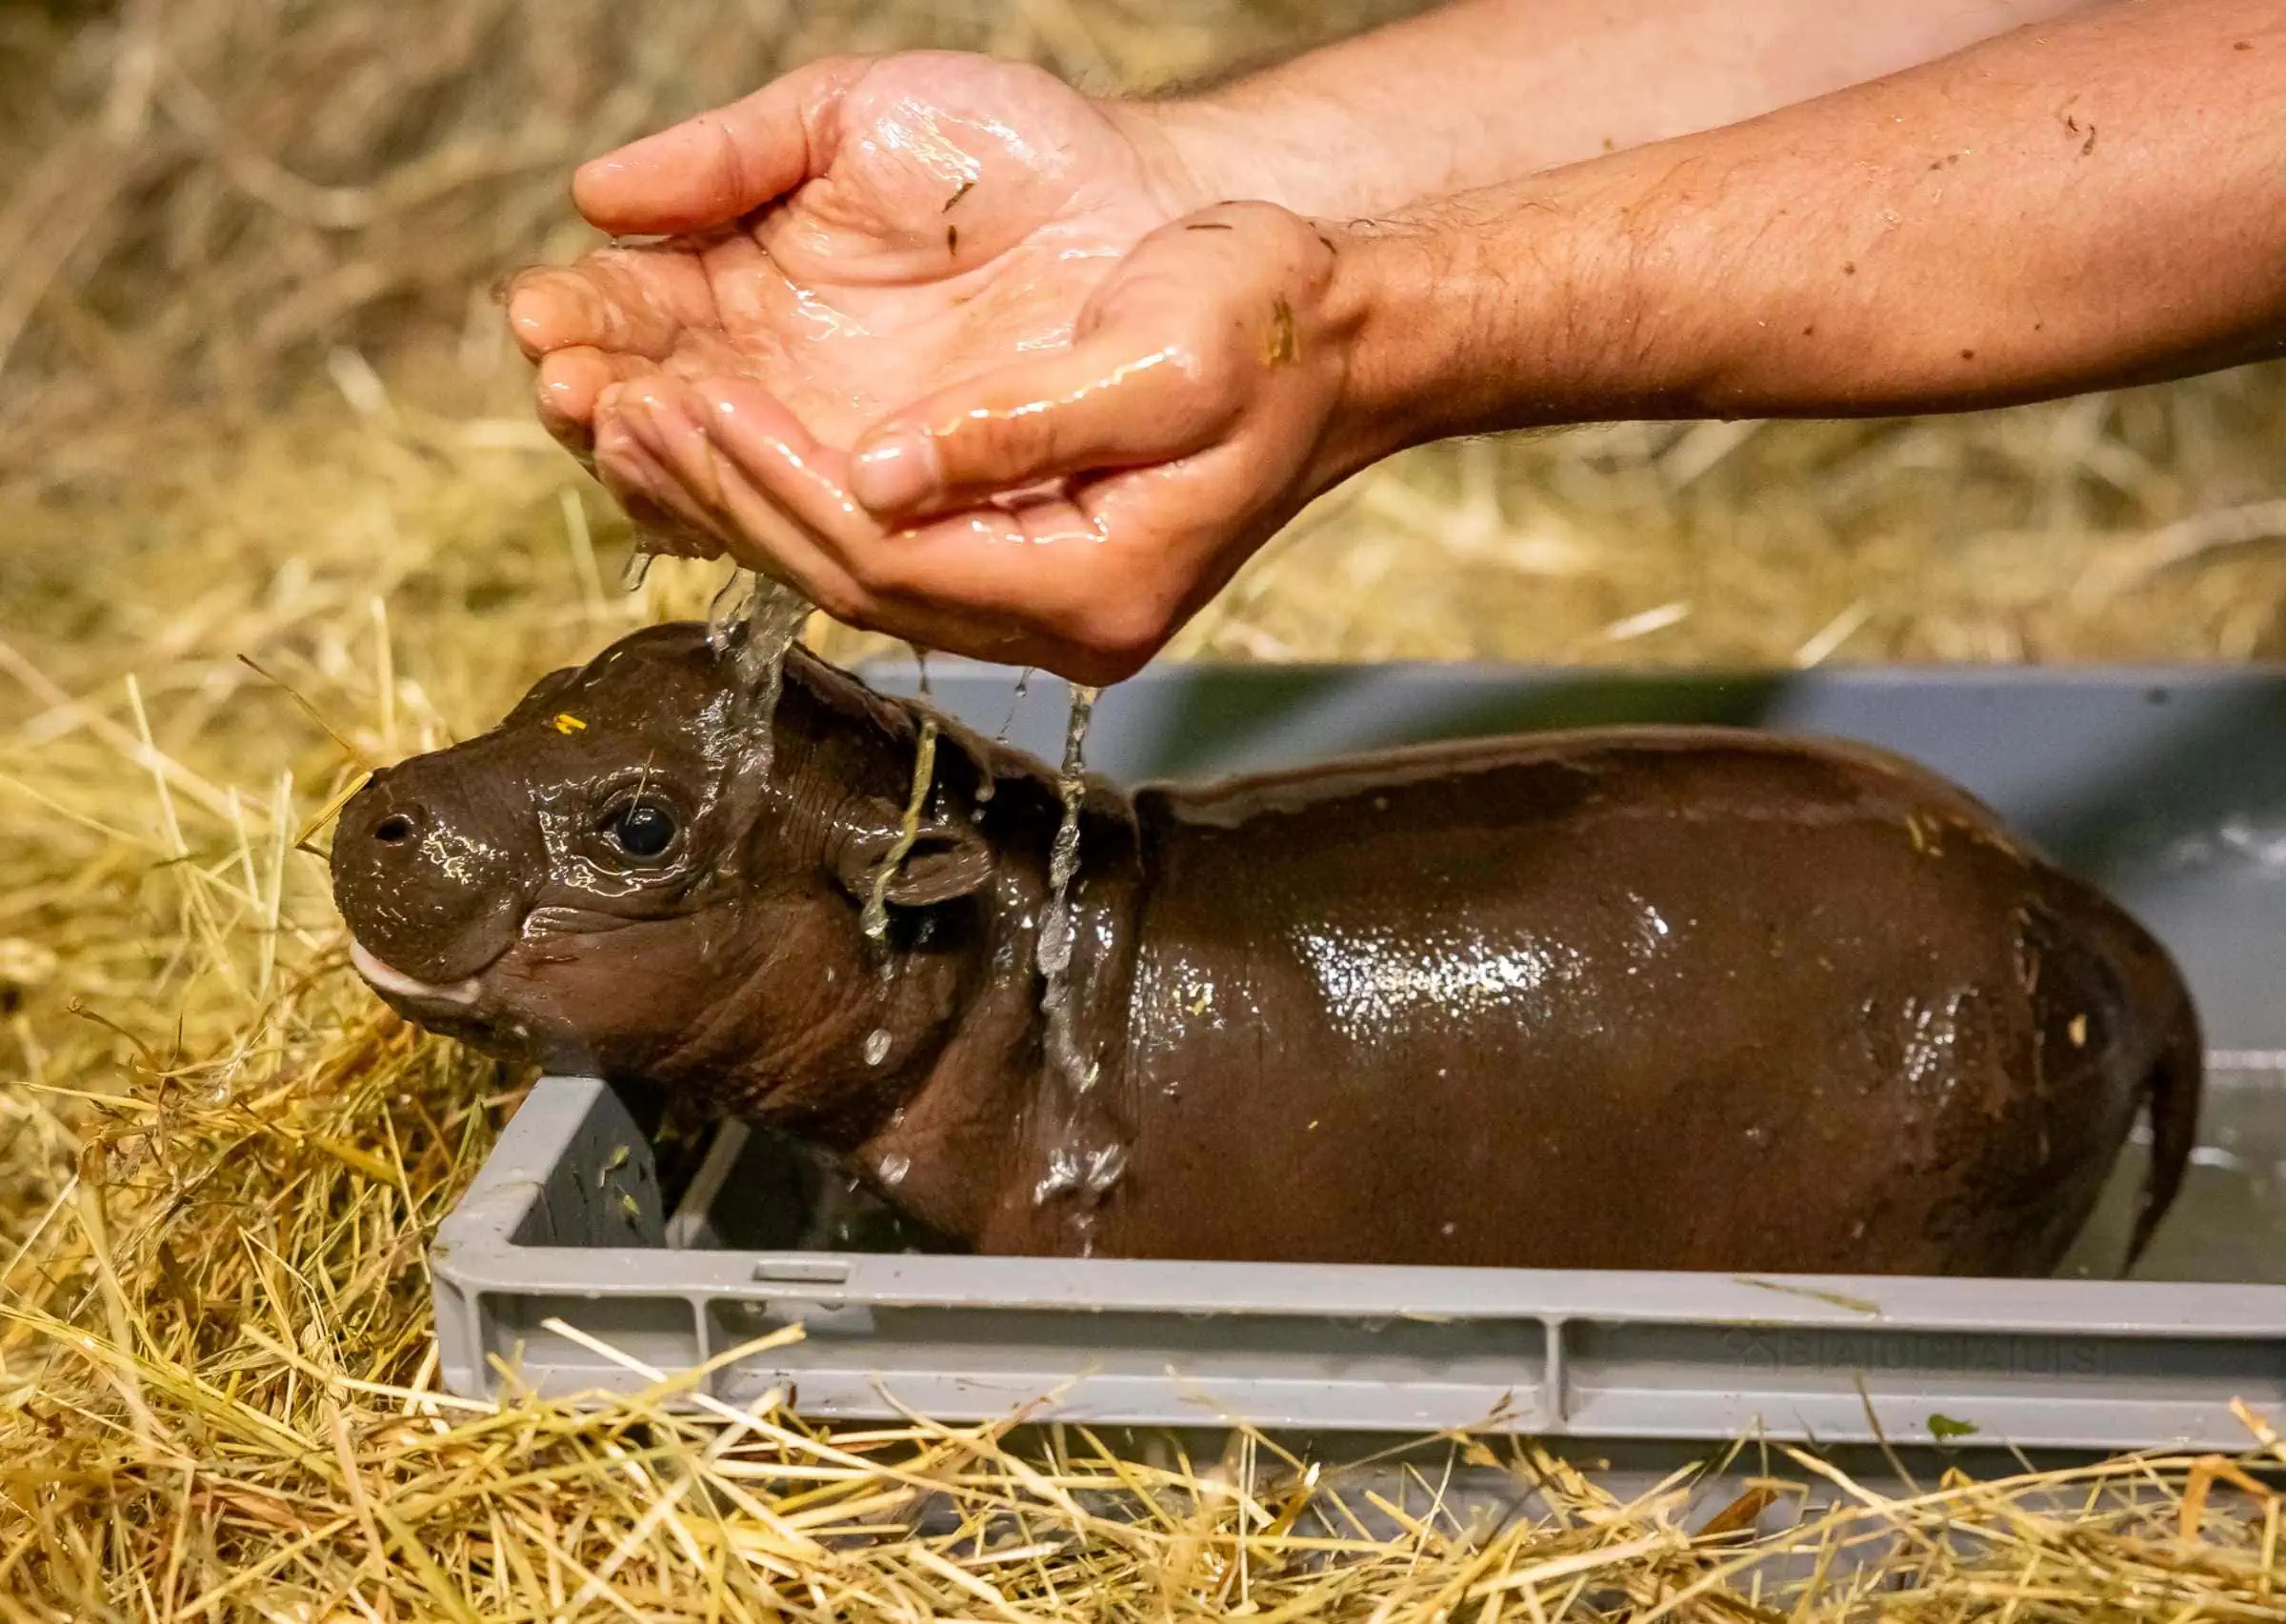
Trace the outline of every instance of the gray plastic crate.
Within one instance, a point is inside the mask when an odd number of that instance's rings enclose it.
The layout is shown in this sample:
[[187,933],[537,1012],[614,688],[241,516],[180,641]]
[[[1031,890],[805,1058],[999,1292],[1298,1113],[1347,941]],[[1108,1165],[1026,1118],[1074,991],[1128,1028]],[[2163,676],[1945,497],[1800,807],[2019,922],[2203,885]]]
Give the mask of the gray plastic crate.
[[[2063,1450],[2244,1446],[2232,1400],[2286,1413],[2286,693],[2283,671],[1890,670],[1720,677],[1450,667],[1288,668],[1158,668],[1103,696],[1089,749],[1090,765],[1118,777],[1221,775],[1404,742],[1595,722],[1704,720],[1857,736],[1911,754],[1977,792],[2045,849],[2117,894],[2171,945],[2196,989],[2213,1052],[2200,1145],[2182,1201],[2133,1280],[2109,1279],[2143,1153],[2133,1149],[2065,1276],[2045,1281],[1823,1278],[1033,1259],[821,1250],[818,1169],[772,1134],[727,1129],[671,1216],[647,1143],[612,1092],[589,1079],[549,1078],[525,1102],[435,1243],[433,1274],[444,1381],[462,1394],[493,1392],[502,1363],[545,1393],[640,1386],[644,1376],[548,1328],[563,1322],[654,1370],[685,1369],[797,1321],[805,1339],[717,1369],[710,1389],[735,1403],[776,1386],[813,1416],[881,1417],[910,1407],[948,1420],[1032,1414],[1114,1423],[1387,1434],[1474,1426],[1624,1447],[1623,1440],[1709,1443],[1753,1435],[1932,1446],[1935,1416],[1971,1422],[1980,1444]],[[1013,709],[1007,672],[934,662],[934,700],[960,719],[1053,756],[1064,729],[1062,686],[1043,681]],[[910,665],[867,672],[884,691],[913,692]]]

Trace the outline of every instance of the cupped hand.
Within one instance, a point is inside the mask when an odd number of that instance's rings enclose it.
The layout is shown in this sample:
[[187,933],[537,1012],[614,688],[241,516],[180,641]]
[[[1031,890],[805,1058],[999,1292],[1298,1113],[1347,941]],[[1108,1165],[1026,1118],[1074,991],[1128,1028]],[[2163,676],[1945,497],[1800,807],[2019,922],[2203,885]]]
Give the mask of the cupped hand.
[[944,650],[1102,683],[1138,668],[1288,515],[1360,460],[1332,431],[1356,313],[1345,308],[1331,232],[1268,204],[1206,206],[1197,169],[1145,109],[1093,104],[1039,70],[956,53],[919,53],[815,63],[749,98],[589,164],[574,180],[577,207],[599,229],[668,240],[598,251],[568,269],[527,272],[511,289],[510,321],[535,361],[541,417],[667,546],[732,557],[792,584],[838,619]]

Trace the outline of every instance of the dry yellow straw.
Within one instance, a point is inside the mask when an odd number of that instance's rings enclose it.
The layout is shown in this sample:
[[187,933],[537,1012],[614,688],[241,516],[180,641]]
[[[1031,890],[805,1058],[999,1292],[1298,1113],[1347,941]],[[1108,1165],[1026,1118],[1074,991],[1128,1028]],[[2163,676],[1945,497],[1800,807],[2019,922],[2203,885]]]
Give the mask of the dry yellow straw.
[[[1264,1619],[2221,1619],[2280,1616],[2278,1417],[2248,1413],[2244,1457],[2156,1457],[1884,1497],[1779,1452],[1733,1509],[1690,1508],[1687,1482],[1623,1503],[1570,1463],[1528,1447],[1446,1440],[1361,1477],[1242,1435],[1218,1466],[1138,1439],[926,1421],[822,1433],[772,1410],[692,1413],[668,1378],[589,1410],[520,1397],[478,1406],[438,1393],[423,1248],[527,1082],[405,1028],[353,984],[323,881],[327,819],[366,768],[483,727],[534,675],[650,617],[703,613],[719,571],[668,563],[631,599],[612,590],[626,530],[532,423],[485,288],[522,258],[572,252],[562,177],[576,157],[830,48],[932,43],[1024,53],[1104,84],[1181,77],[1403,7],[1100,0],[631,8],[589,0],[423,0],[379,8],[184,0],[0,14],[0,1617],[172,1620],[1250,1617]],[[1642,428],[1430,450],[1365,476],[1293,527],[1183,639],[1182,652],[1249,658],[1474,656],[1664,661],[2246,656],[2277,651],[2286,561],[2276,508],[2286,383],[2259,369],[2202,382],[1943,423]],[[1532,1516],[1473,1521],[1449,1490],[1462,1469],[1540,1492]],[[842,658],[872,645],[820,623],[814,638]]]

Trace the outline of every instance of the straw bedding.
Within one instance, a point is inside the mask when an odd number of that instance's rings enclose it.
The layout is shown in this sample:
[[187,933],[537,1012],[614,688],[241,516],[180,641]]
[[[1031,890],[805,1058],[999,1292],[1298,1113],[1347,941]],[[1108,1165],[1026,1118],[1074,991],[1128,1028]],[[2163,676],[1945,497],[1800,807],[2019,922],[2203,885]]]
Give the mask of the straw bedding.
[[[0,1614],[10,1619],[1081,1616],[2176,1619],[2280,1616],[2278,1439],[2253,1412],[2242,1461],[2155,1458],[1979,1482],[1955,1474],[1901,1501],[1853,1489],[1814,1454],[1769,1455],[1775,1502],[1816,1485],[1841,1506],[1784,1534],[1747,1534],[1755,1501],[1708,1522],[1673,1490],[1627,1503],[1531,1448],[1446,1443],[1541,1492],[1534,1514],[1494,1527],[1444,1504],[1436,1447],[1395,1500],[1242,1437],[1223,1462],[930,1421],[829,1434],[779,1414],[672,1411],[664,1390],[587,1412],[521,1398],[475,1408],[436,1392],[422,1248],[526,1082],[404,1028],[354,985],[323,886],[326,816],[366,767],[483,726],[532,676],[643,620],[703,607],[714,573],[669,565],[632,597],[615,589],[627,538],[608,506],[531,427],[485,287],[524,256],[572,252],[561,178],[575,158],[824,49],[941,43],[1035,56],[1097,86],[1187,78],[1398,9],[1229,0],[609,7],[598,0],[421,0],[372,8],[254,0],[0,7]],[[1745,662],[1882,658],[2259,657],[2278,652],[2286,506],[2276,473],[2286,382],[2258,369],[2185,385],[1947,422],[1615,430],[1427,450],[1362,478],[1298,522],[1182,640],[1183,654]],[[821,624],[812,640],[847,658],[866,642]]]

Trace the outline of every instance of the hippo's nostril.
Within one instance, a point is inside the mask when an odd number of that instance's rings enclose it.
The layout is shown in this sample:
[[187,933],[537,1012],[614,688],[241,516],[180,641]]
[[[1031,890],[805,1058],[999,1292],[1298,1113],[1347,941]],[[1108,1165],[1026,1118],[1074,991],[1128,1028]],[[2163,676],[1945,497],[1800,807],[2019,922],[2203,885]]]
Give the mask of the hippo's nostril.
[[383,844],[395,845],[411,837],[415,828],[412,818],[403,813],[393,813],[381,820],[374,830],[374,838]]

